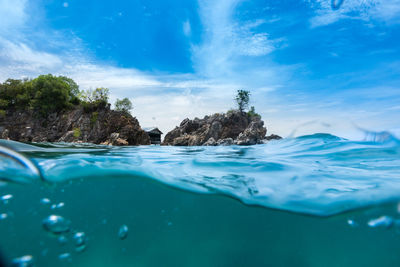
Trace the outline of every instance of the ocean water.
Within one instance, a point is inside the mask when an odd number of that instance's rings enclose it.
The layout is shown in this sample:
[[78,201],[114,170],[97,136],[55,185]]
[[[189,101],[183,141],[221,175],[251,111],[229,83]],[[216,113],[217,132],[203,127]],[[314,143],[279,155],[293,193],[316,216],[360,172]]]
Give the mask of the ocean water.
[[327,134],[319,134],[273,141],[267,144],[247,147],[238,146],[216,147],[168,147],[152,146],[130,147],[111,147],[86,144],[24,144],[0,139],[0,251],[4,259],[13,266],[329,266],[400,266],[400,141],[389,134],[369,134],[366,141],[351,141]]

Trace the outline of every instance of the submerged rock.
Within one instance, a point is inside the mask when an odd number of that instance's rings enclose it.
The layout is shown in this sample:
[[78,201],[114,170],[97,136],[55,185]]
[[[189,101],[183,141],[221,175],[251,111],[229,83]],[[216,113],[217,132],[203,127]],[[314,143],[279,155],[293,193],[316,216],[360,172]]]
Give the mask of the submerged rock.
[[181,122],[180,126],[169,132],[165,137],[163,145],[186,146],[197,146],[202,145],[206,146],[223,145],[230,145],[234,144],[243,145],[251,145],[263,143],[267,130],[264,126],[264,123],[259,116],[252,116],[247,113],[236,111],[231,111],[225,114],[220,114],[218,113],[211,116],[206,116],[202,119],[195,118],[194,120],[185,119]]
[[150,144],[150,139],[147,133],[142,130],[137,119],[126,113],[109,109],[109,106],[99,107],[93,110],[86,110],[81,106],[76,106],[72,109],[56,113],[49,114],[46,118],[40,117],[32,111],[7,111],[6,116],[0,118],[0,135],[3,139],[7,139],[24,142],[68,142],[87,143],[114,145],[145,145]]

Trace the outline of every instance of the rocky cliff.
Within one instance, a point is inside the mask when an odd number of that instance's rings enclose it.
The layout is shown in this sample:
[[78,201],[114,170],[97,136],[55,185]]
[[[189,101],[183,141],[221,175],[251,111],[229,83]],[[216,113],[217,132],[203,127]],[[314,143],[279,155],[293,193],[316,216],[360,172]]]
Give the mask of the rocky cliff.
[[142,130],[137,119],[126,113],[110,110],[109,106],[103,107],[88,111],[85,111],[82,106],[77,106],[73,109],[57,113],[48,114],[45,118],[31,111],[18,111],[8,110],[7,113],[0,117],[0,137],[4,139],[9,139],[24,142],[87,142],[97,144],[128,145],[145,145],[150,144],[149,136]]
[[[166,135],[162,145],[187,146],[214,145],[230,145],[234,144],[241,145],[251,145],[263,143],[266,135],[267,130],[264,126],[264,123],[259,116],[251,116],[247,113],[236,111],[232,111],[225,114],[215,114],[211,116],[206,116],[202,119],[195,118],[194,120],[185,119],[181,122],[180,126],[175,128]],[[277,135],[275,139],[281,139]]]

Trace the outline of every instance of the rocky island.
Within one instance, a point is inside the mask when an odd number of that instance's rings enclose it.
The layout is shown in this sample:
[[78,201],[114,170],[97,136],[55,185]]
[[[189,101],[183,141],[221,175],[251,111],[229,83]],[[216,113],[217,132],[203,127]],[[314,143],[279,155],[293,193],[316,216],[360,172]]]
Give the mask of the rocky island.
[[266,137],[267,130],[260,116],[236,110],[232,110],[224,114],[225,113],[220,114],[218,113],[211,116],[206,116],[202,119],[196,118],[193,120],[186,119],[181,122],[180,126],[167,133],[162,144],[164,145],[185,146],[200,146],[229,145],[250,145],[261,144],[268,140],[281,138],[277,135],[273,135]]
[[70,110],[50,114],[44,118],[36,116],[34,112],[30,111],[11,111],[4,117],[0,118],[0,135],[2,139],[9,139],[24,142],[77,142],[112,145],[149,145],[150,141],[149,137],[141,128],[137,119],[128,114],[119,111],[111,110],[109,106],[96,108],[96,109],[87,113],[82,106],[78,106]]
[[116,106],[117,110],[111,110],[108,101],[108,88],[98,88],[94,90],[80,91],[73,80],[62,76],[56,77],[49,74],[40,76],[32,80],[15,80],[9,79],[0,85],[0,138],[24,142],[78,142],[113,145],[150,145],[150,138],[141,128],[137,119],[128,112],[130,103],[128,99],[117,100]]
[[[130,114],[132,103],[126,98],[115,103],[115,110],[111,109],[108,99],[109,92],[107,88],[99,88],[81,91],[76,83],[70,78],[48,74],[40,76],[34,79],[17,80],[9,79],[0,85],[0,138],[24,142],[72,142],[111,145],[150,145],[150,137],[141,127],[137,119]],[[248,106],[250,92],[239,89],[236,98],[238,109],[231,110],[226,113],[217,113],[202,119],[196,118],[192,120],[184,119],[179,126],[166,134],[162,145],[185,146],[245,145],[261,144],[272,139],[281,139],[276,135],[266,136],[267,130],[259,114],[255,112],[254,107],[245,112]]]

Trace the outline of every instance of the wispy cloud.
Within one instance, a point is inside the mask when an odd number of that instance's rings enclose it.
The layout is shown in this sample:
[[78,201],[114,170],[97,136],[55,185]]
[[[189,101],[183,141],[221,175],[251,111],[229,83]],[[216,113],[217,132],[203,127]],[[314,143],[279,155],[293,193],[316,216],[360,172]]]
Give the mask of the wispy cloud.
[[6,78],[1,76],[9,75],[13,72],[25,73],[40,72],[56,68],[59,68],[62,63],[61,59],[58,56],[45,52],[38,51],[33,49],[26,44],[21,42],[13,42],[6,40],[0,38],[0,59],[3,63],[0,68],[4,68],[1,73],[0,78]]
[[23,25],[26,21],[27,16],[25,12],[26,10],[27,0],[0,0],[0,34],[11,30]]
[[343,19],[351,19],[367,21],[378,21],[388,23],[400,23],[400,0],[345,0],[339,9],[332,9],[331,0],[305,0],[315,10],[316,14],[310,21],[311,27],[317,27],[331,24]]
[[193,58],[196,69],[200,72],[208,76],[231,76],[236,73],[239,61],[243,61],[243,57],[258,57],[267,55],[276,49],[281,45],[282,40],[271,40],[267,32],[258,31],[257,28],[266,22],[263,20],[252,20],[246,21],[242,20],[236,21],[234,18],[234,11],[242,1],[236,0],[209,1],[200,2],[200,13],[203,22],[206,29],[204,38],[204,42],[200,45],[193,47]]

